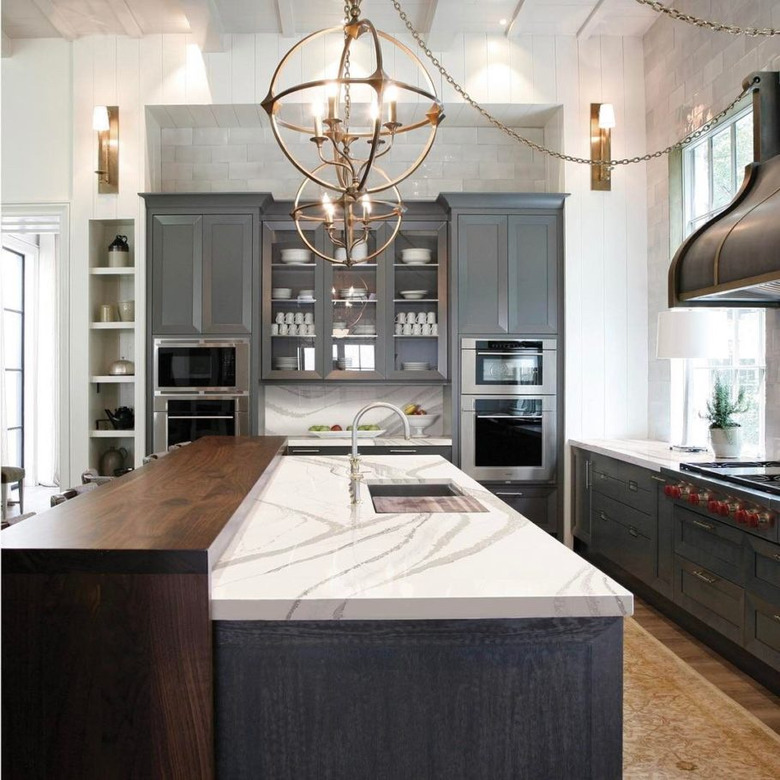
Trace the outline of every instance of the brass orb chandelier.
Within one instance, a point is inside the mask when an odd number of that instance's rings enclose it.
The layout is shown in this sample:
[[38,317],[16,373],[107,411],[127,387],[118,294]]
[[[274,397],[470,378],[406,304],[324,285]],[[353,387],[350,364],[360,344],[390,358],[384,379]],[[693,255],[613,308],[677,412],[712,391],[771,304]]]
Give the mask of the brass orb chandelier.
[[[301,239],[318,256],[331,262],[348,266],[373,259],[387,248],[400,228],[404,208],[397,185],[419,168],[432,146],[444,113],[432,80],[417,56],[404,44],[375,28],[369,20],[360,18],[360,0],[348,0],[345,24],[313,33],[303,39],[283,56],[273,75],[269,91],[262,105],[269,116],[273,133],[284,155],[305,178],[296,195],[292,216]],[[334,35],[339,37],[342,52],[332,73],[285,87],[285,79],[293,65],[304,68],[328,50]],[[394,173],[389,174],[377,164],[391,153],[398,138],[414,133],[403,146],[411,150],[416,139],[420,139],[420,149],[412,163],[391,162]],[[415,71],[416,83],[389,77],[385,70],[381,42],[392,46],[395,61],[405,57],[406,71]],[[323,226],[333,248],[326,252],[314,245],[305,228],[314,224]],[[378,227],[388,225],[388,231],[380,233]]]

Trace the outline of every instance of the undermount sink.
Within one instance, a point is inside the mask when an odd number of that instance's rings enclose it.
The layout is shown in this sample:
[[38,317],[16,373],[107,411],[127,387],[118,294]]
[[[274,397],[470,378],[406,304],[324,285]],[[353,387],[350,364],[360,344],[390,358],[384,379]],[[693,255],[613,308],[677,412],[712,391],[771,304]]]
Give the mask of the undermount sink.
[[450,480],[442,481],[415,480],[401,483],[370,481],[366,483],[375,511],[380,514],[417,513],[447,513],[484,512],[488,511],[477,500],[467,494],[456,484]]
[[379,497],[426,497],[459,496],[464,495],[463,491],[454,483],[450,481],[434,482],[420,482],[397,483],[367,482],[368,491],[372,498]]

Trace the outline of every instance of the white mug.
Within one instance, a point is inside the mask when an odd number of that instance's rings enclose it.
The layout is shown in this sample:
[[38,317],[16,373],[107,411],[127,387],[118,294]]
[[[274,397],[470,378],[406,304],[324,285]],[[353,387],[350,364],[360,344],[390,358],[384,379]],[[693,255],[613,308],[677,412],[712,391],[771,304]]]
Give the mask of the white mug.
[[435,323],[431,325],[431,335],[436,336],[438,336],[438,324]]
[[288,325],[283,323],[279,325],[279,335],[288,335]]
[[294,316],[292,312],[289,312],[284,315],[284,322],[289,325],[293,323],[294,321]]
[[279,333],[279,324],[275,323],[274,322],[271,326],[271,331],[272,335],[278,335]]
[[290,324],[288,327],[288,335],[298,335],[299,331],[298,330],[298,325],[294,324]]
[[412,330],[413,335],[422,335],[422,325],[418,323],[417,323],[413,325]]
[[432,335],[431,334],[431,325],[426,323],[421,326],[421,335],[426,336]]
[[412,324],[407,323],[403,325],[403,335],[412,335],[413,328]]
[[306,324],[313,324],[314,320],[313,318],[314,314],[310,312],[308,312],[304,314],[304,316],[303,322]]
[[395,334],[397,335],[401,335],[403,334],[404,326],[403,324],[399,322],[395,326]]
[[281,312],[280,312],[276,314],[275,319],[276,324],[280,324],[284,322],[285,315]]
[[427,313],[427,323],[431,324],[435,324],[436,322],[436,312],[432,311],[431,311]]
[[403,312],[399,312],[396,317],[397,322],[402,324],[406,322],[406,314]]
[[294,316],[294,322],[297,324],[302,324],[304,321],[304,316],[302,312],[296,312]]
[[426,313],[421,311],[417,314],[416,318],[416,322],[420,324],[422,324],[426,322],[427,317]]
[[306,324],[307,332],[310,335],[315,335],[315,326],[313,322],[311,323]]

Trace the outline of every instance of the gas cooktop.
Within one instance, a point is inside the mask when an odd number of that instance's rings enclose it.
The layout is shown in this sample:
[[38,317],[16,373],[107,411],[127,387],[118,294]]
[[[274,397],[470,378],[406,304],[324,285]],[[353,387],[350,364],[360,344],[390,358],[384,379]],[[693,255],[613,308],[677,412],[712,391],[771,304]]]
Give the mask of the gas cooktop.
[[717,462],[691,463],[680,463],[680,469],[695,472],[776,495],[780,495],[780,461],[719,461]]

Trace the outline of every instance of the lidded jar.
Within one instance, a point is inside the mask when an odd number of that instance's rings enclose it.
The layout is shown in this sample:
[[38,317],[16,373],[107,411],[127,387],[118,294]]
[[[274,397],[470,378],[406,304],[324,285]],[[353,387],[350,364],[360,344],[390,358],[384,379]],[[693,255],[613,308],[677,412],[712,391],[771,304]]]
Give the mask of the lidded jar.
[[109,267],[125,267],[129,265],[129,248],[127,236],[118,234],[108,248],[108,263]]

